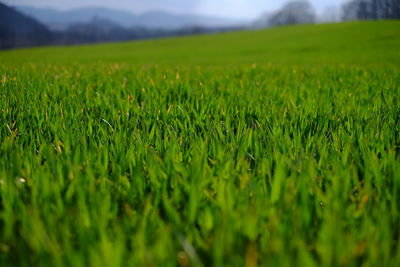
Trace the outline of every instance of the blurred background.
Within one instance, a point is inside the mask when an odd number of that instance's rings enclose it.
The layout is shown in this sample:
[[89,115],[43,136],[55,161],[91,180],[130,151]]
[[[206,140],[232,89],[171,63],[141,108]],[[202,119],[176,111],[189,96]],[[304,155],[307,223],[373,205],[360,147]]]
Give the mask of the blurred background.
[[89,43],[122,41],[184,35],[211,33],[271,27],[294,24],[333,23],[343,21],[385,19],[400,19],[400,0],[295,0],[291,1],[279,0],[168,0],[121,0],[117,1],[101,0],[0,0],[0,49],[46,45],[64,45]]

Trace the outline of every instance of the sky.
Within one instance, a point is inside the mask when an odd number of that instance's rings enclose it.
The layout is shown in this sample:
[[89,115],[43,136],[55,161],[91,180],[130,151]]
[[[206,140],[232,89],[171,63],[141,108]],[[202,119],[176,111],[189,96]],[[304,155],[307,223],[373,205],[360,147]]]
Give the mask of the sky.
[[[140,13],[148,11],[159,10],[167,11],[176,13],[197,14],[236,18],[244,18],[253,19],[261,15],[262,13],[269,12],[279,9],[288,0],[112,0],[114,1],[106,0],[0,0],[0,1],[13,6],[22,5],[44,8],[53,8],[61,10],[66,10],[75,8],[92,6],[120,9],[136,13]],[[340,5],[347,0],[309,0],[318,12],[321,12],[332,7]]]

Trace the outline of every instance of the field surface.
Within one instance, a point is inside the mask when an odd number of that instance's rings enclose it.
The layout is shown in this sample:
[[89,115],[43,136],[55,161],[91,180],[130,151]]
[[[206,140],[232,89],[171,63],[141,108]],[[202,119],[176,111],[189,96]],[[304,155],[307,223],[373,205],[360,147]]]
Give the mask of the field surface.
[[86,46],[37,48],[0,52],[0,266],[354,266],[400,266],[400,22],[382,21],[286,27],[264,30],[124,43]]

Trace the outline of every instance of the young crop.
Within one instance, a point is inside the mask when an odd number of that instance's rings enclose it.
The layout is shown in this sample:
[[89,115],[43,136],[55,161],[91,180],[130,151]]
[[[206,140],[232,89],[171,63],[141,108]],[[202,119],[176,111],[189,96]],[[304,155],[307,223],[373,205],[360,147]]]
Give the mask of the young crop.
[[[378,53],[381,38],[366,45],[369,54],[363,57],[357,46],[357,40],[342,54],[337,51],[345,41],[336,38],[337,47],[330,43],[310,54],[290,53],[292,46],[285,43],[282,53],[289,53],[285,58],[268,60],[238,52],[246,46],[238,41],[252,33],[261,40],[269,33],[277,35],[258,54],[267,53],[269,47],[276,50],[280,41],[296,37],[291,27],[278,30],[168,40],[99,46],[93,46],[93,55],[84,54],[87,47],[41,49],[0,53],[0,118],[0,262],[4,265],[77,266],[318,266],[396,266],[400,264],[400,148],[400,82],[398,54],[392,44],[399,43],[399,22],[363,23],[296,27],[302,35],[298,47],[308,42],[306,36],[325,28],[328,33],[338,29],[348,35],[355,29],[373,28],[375,36],[392,34],[385,52]],[[155,52],[150,58],[124,59],[117,47],[132,45],[146,53]],[[173,41],[182,53],[175,61],[162,53],[162,45]],[[221,41],[234,39],[239,40],[220,57],[212,57]],[[57,49],[82,53],[78,61],[53,52]],[[186,53],[201,49],[201,40],[216,43],[195,56]],[[354,51],[354,58],[348,58],[349,51]],[[335,49],[339,57],[329,54]],[[35,60],[41,54],[44,60]]]

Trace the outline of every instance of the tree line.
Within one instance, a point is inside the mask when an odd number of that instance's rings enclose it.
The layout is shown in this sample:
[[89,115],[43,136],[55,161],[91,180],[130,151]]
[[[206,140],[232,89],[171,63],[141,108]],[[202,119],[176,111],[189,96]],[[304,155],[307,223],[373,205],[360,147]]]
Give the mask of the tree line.
[[[265,14],[255,22],[255,26],[258,27],[272,26],[294,24],[309,24],[319,22],[358,20],[389,19],[400,19],[400,0],[350,0],[338,9],[333,8],[329,10],[323,15],[318,16],[312,5],[306,0],[295,0],[286,3],[282,8],[272,13]],[[335,18],[334,20],[330,20],[330,18]]]
[[400,19],[400,0],[353,0],[343,5],[343,16],[342,14],[344,20],[365,19]]

